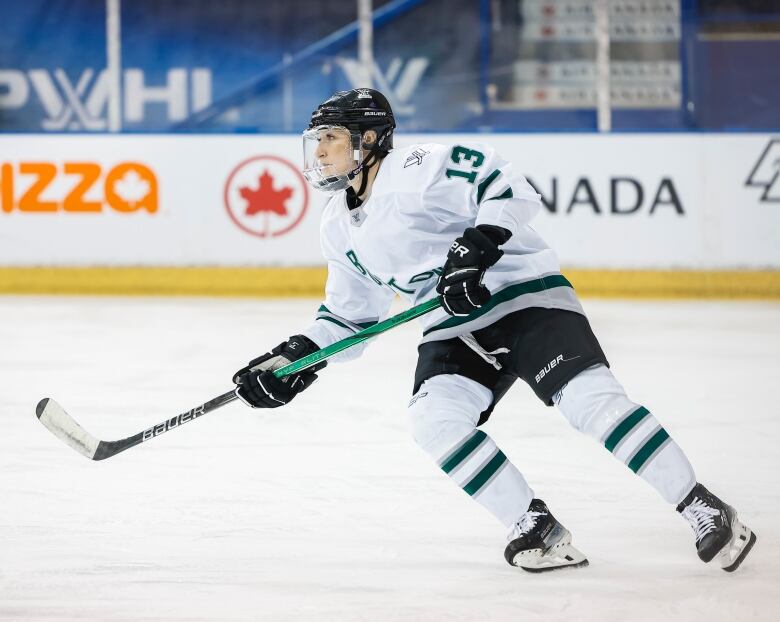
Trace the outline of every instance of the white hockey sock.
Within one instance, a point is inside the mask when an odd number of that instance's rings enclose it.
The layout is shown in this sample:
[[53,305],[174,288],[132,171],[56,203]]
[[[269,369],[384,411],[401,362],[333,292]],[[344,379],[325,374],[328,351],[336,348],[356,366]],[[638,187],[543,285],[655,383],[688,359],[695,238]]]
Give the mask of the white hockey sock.
[[554,398],[559,409],[575,428],[584,432],[598,441],[620,461],[655,488],[666,501],[676,505],[688,494],[696,482],[695,474],[686,456],[653,415],[644,407],[633,402],[627,397],[623,388],[605,366],[601,365],[582,371]]
[[510,527],[527,509],[534,495],[521,473],[507,458],[490,437],[476,426],[480,413],[488,407],[492,399],[491,392],[483,386],[467,378],[457,375],[440,375],[425,381],[408,408],[416,441],[436,462],[451,479],[506,526]]

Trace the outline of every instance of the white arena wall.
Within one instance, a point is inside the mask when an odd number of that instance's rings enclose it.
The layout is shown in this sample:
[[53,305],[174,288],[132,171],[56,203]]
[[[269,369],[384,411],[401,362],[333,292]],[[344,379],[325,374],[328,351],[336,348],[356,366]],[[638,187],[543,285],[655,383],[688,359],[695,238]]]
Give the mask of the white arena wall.
[[[258,282],[276,282],[272,293],[285,294],[285,283],[311,284],[287,292],[316,294],[324,275],[318,240],[319,213],[325,197],[307,188],[300,174],[301,144],[297,135],[56,135],[0,135],[0,291],[139,291],[153,282],[157,293],[176,292],[184,282],[192,293],[221,293],[218,281],[243,280],[235,270],[258,270]],[[547,203],[533,225],[558,252],[562,264],[583,280],[621,282],[641,295],[645,283],[673,283],[681,294],[692,282],[704,294],[717,290],[724,294],[747,283],[753,296],[780,296],[780,138],[766,134],[467,134],[409,135],[397,138],[397,146],[416,142],[485,143],[492,145],[530,179]]]

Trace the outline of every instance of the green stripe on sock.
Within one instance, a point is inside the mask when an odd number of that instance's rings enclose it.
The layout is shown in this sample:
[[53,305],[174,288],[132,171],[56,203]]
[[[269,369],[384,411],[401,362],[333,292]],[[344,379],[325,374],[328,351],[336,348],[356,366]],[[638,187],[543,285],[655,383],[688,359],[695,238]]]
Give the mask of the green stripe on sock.
[[635,455],[628,465],[629,468],[635,473],[639,470],[658,447],[669,438],[669,435],[665,429],[662,428],[651,437],[645,444]]
[[487,435],[479,429],[475,434],[471,437],[443,463],[441,467],[444,472],[448,474],[458,466],[462,462],[480,445]]
[[499,450],[498,452],[479,473],[464,486],[464,490],[471,496],[477,493],[483,486],[507,460],[503,452]]
[[605,446],[611,453],[622,439],[644,419],[650,413],[647,409],[641,406],[623,420],[608,437],[605,442]]
[[478,185],[477,198],[477,203],[480,203],[487,189],[492,183],[500,174],[500,170],[496,169],[486,178]]

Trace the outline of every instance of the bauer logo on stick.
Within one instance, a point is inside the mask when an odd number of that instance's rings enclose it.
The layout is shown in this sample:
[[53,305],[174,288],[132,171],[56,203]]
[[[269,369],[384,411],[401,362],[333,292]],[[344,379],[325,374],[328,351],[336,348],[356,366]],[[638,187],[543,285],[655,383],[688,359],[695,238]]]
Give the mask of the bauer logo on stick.
[[142,438],[144,442],[172,429],[180,425],[205,414],[205,407],[202,405],[197,407],[150,428],[144,431]]
[[286,160],[275,156],[262,155],[245,160],[236,166],[227,179],[224,190],[224,203],[231,220],[243,231],[256,237],[267,238],[281,236],[291,231],[302,221],[308,206],[308,189],[302,175],[294,165]]

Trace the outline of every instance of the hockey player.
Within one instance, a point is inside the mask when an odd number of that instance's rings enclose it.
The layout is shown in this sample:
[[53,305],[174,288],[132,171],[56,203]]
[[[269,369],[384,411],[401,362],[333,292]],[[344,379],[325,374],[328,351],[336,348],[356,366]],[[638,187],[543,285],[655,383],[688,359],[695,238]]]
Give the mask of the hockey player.
[[[321,244],[328,266],[326,294],[312,325],[248,364],[233,376],[238,396],[256,409],[284,406],[313,383],[324,363],[292,376],[276,379],[273,370],[382,320],[397,293],[414,305],[440,295],[442,307],[421,317],[423,333],[408,412],[416,441],[451,479],[510,530],[504,558],[511,564],[533,572],[588,565],[585,556],[572,545],[570,533],[535,495],[520,472],[480,427],[518,376],[524,380],[547,406],[555,405],[574,427],[592,437],[652,487],[692,525],[698,556],[706,563],[716,557],[723,570],[735,571],[757,539],[732,508],[699,484],[685,454],[647,408],[630,400],[612,372],[570,283],[561,273],[555,254],[528,224],[541,207],[540,197],[522,176],[489,146],[478,144],[421,144],[393,150],[394,117],[387,99],[376,90],[364,88],[336,93],[317,108],[303,137],[305,178],[315,188],[333,195],[322,215]],[[356,346],[333,358],[347,360],[359,356],[363,346]]]

